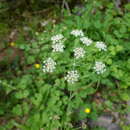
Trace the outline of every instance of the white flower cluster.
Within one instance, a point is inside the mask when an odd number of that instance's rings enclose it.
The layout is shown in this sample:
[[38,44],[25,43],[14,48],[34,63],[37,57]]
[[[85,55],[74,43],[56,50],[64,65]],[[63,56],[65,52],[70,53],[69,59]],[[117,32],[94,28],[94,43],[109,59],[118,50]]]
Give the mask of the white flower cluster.
[[65,47],[63,43],[64,41],[65,40],[63,35],[62,34],[58,34],[54,36],[51,38],[53,45],[52,43],[52,48],[53,50],[51,51],[56,52],[63,52],[64,51],[64,47]]
[[72,30],[70,34],[76,36],[74,37],[82,36],[80,37],[84,36],[84,34],[82,30],[74,29],[76,30]]
[[83,58],[85,54],[85,50],[83,48],[79,47],[80,48],[75,48],[74,51],[74,55],[76,59]]
[[[52,42],[52,46],[53,52],[63,52],[65,47],[63,43],[64,43],[65,39],[63,35],[61,34],[56,34],[58,35],[52,36],[51,40]],[[91,45],[93,41],[94,40],[89,39],[89,38],[84,36],[84,34],[82,30],[74,29],[76,30],[72,30],[70,34],[76,36],[74,37],[79,37],[81,42],[87,46]],[[43,64],[44,62],[43,68],[43,72],[52,72],[54,71],[56,67],[56,63],[53,59],[49,57],[49,58],[44,61]],[[68,83],[72,83],[72,84],[77,81],[78,81],[79,75],[77,71],[75,70],[68,72],[66,78],[65,76],[65,81],[66,79]],[[106,65],[102,62],[100,62],[96,61],[95,64],[94,68],[93,66],[94,71],[98,74],[101,74],[105,72],[106,70]],[[74,56],[76,59],[83,58],[85,55],[85,51],[82,47],[78,47],[73,50],[74,54]],[[104,42],[100,42],[98,41],[95,46],[101,51],[101,50],[106,51],[107,49],[107,47]],[[75,63],[74,64],[75,66]]]
[[88,45],[92,44],[93,41],[90,39],[86,37],[82,37],[81,39],[80,37],[81,42],[87,46],[90,46]]
[[65,80],[69,83],[73,84],[78,81],[79,77],[79,75],[77,71],[78,70],[71,70],[73,71],[68,71],[67,76],[66,74]]
[[53,72],[56,67],[55,68],[56,63],[53,59],[49,57],[47,60],[43,61],[44,65],[43,66],[43,72]]
[[104,63],[102,62],[97,62],[99,61],[95,62],[94,70],[95,70],[97,74],[101,74],[105,72],[106,71],[106,67]]
[[54,43],[56,44],[52,44],[52,46],[53,50],[51,51],[56,52],[63,52],[64,51],[64,47],[65,47],[63,43]]
[[57,34],[57,35],[51,37],[52,42],[54,43],[61,42],[61,40],[65,37],[61,34]]
[[107,47],[104,42],[96,42],[96,46],[101,52],[101,50],[106,51],[107,49]]

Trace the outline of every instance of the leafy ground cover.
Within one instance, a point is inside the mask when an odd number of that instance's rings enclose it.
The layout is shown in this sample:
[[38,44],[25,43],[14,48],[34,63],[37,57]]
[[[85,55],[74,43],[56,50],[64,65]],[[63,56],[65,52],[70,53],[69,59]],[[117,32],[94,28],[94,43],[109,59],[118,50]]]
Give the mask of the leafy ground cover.
[[[0,56],[0,65],[1,63],[0,74],[1,77],[0,82],[0,130],[7,130],[13,129],[28,130],[74,130],[79,129],[88,130],[93,129],[91,130],[104,129],[102,128],[90,128],[89,124],[90,120],[95,120],[103,113],[109,113],[118,112],[121,120],[119,123],[123,130],[129,129],[129,126],[125,125],[125,116],[130,110],[126,102],[130,100],[129,92],[130,80],[130,14],[130,4],[124,4],[121,10],[115,8],[115,4],[111,2],[93,0],[85,2],[85,7],[80,9],[81,14],[76,15],[79,10],[75,8],[70,14],[69,10],[63,10],[62,18],[55,19],[57,13],[53,13],[53,18],[50,18],[41,22],[38,28],[37,25],[38,17],[31,18],[31,22],[27,21],[28,25],[19,29],[19,33],[16,31],[13,32],[8,41],[5,41],[2,49],[2,53]],[[5,46],[8,49],[4,49]]]

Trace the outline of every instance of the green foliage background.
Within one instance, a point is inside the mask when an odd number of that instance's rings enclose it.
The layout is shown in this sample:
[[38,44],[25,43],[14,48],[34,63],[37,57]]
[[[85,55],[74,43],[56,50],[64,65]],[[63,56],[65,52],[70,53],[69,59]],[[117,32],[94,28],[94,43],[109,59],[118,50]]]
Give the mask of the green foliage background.
[[[116,111],[123,115],[130,110],[126,103],[130,98],[129,94],[130,78],[130,57],[129,59],[130,51],[130,4],[125,4],[121,10],[116,9],[114,3],[110,2],[93,0],[85,2],[85,7],[81,16],[75,15],[78,9],[74,9],[70,16],[65,9],[62,18],[57,24],[50,21],[45,27],[40,27],[40,29],[33,24],[29,24],[30,28],[27,35],[29,38],[28,40],[21,31],[15,43],[16,45],[8,49],[19,49],[24,55],[22,60],[18,57],[11,63],[7,67],[7,71],[1,71],[0,92],[0,119],[3,120],[0,127],[1,130],[5,130],[19,128],[22,130],[38,130],[42,129],[49,130],[61,129],[66,130],[75,130],[83,126],[79,125],[81,121],[92,119],[94,120],[106,110],[110,112]],[[97,49],[93,46],[87,47],[83,46],[87,53],[83,59],[77,61],[77,70],[84,75],[80,77],[80,82],[73,85],[67,84],[63,77],[68,70],[72,68],[73,58],[69,56],[74,47],[82,46],[79,40],[72,37],[69,33],[74,29],[82,29],[86,36],[87,36],[95,41],[104,41],[108,47],[108,51],[99,53]],[[66,37],[65,45],[68,46],[63,54],[53,53],[51,51],[51,38],[53,35],[61,33]],[[58,62],[57,70],[52,74],[46,74],[42,72],[43,60],[47,58],[49,55]],[[92,72],[91,68],[96,60],[100,60],[106,63],[108,69],[103,75],[99,76]],[[100,98],[104,100],[97,103],[95,97],[98,92],[100,94]],[[30,1],[32,4],[30,9],[34,8],[34,10],[40,6],[37,7],[36,1]],[[0,27],[6,30],[9,26],[1,22]],[[83,111],[86,107],[91,109],[91,113],[87,114]],[[40,64],[42,68],[37,69],[33,66],[37,63]],[[53,17],[54,18],[58,17],[56,10]],[[85,130],[90,128],[86,122]],[[5,41],[3,42],[6,43],[5,48],[10,45]],[[9,7],[5,3],[2,8]],[[122,126],[124,119],[122,119]],[[18,11],[19,16],[20,11]],[[9,51],[11,55],[11,51]]]

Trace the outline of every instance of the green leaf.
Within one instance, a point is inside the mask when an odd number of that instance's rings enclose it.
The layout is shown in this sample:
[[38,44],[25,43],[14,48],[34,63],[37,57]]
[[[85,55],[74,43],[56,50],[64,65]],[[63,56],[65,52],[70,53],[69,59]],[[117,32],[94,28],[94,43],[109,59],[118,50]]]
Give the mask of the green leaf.
[[125,8],[128,10],[130,10],[130,3],[129,3],[125,5]]
[[121,93],[120,95],[123,100],[125,101],[129,101],[130,99],[130,98],[129,94],[125,93]]
[[95,93],[96,91],[96,89],[95,89],[90,86],[90,87],[87,88],[83,91],[87,94],[85,95],[90,95]]
[[33,56],[28,56],[27,60],[27,64],[31,64],[35,63],[35,57]]
[[42,113],[42,122],[43,124],[47,124],[49,121],[49,114],[48,116],[47,111],[46,111]]
[[41,103],[43,97],[40,93],[36,93],[34,98],[33,96],[31,99],[31,100],[34,105],[39,106]]
[[113,103],[111,101],[107,100],[106,102],[105,100],[105,104],[110,108],[114,107],[113,106]]
[[20,116],[21,114],[22,116],[22,112],[21,105],[15,105],[17,106],[13,107],[12,112],[15,114]]
[[29,105],[25,102],[23,102],[22,107],[23,113],[26,114],[28,113],[30,108],[29,109]]

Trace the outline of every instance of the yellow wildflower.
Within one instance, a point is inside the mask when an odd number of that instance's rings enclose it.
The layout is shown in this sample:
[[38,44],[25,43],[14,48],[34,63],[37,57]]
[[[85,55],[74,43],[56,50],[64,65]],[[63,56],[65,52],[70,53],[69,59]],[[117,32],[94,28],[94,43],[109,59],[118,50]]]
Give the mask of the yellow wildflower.
[[16,45],[14,44],[16,43],[12,42],[11,41],[10,46],[14,47]]
[[35,64],[35,66],[34,64],[35,68],[39,69],[40,68],[40,64]]
[[90,113],[91,111],[91,109],[89,108],[87,108],[83,111],[86,113]]

